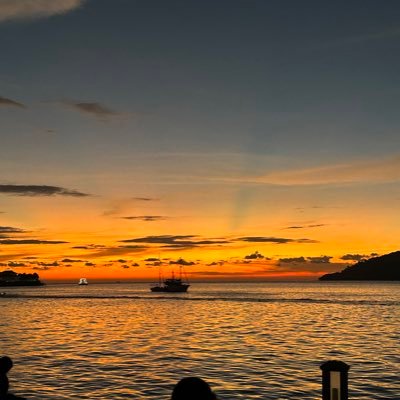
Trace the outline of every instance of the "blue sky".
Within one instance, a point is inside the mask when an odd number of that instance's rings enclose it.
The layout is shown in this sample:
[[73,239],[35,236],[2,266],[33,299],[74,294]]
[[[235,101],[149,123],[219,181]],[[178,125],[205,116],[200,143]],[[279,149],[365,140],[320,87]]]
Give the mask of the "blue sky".
[[[0,66],[3,94],[27,105],[28,110],[1,118],[6,128],[2,135],[13,135],[9,147],[16,146],[17,135],[27,135],[27,129],[54,130],[67,137],[55,143],[49,140],[48,149],[57,152],[63,146],[77,147],[76,141],[92,140],[91,134],[114,152],[129,147],[131,151],[234,152],[313,156],[322,151],[324,159],[388,153],[398,144],[397,88],[393,83],[397,80],[400,32],[398,25],[400,7],[396,1],[352,1],[348,2],[292,1],[112,1],[93,0],[81,3],[81,7],[62,15],[27,21],[6,21],[1,24],[0,47],[6,56]],[[107,124],[85,118],[60,105],[67,101],[97,102],[122,115]],[[18,125],[14,123],[15,115],[22,115]]]

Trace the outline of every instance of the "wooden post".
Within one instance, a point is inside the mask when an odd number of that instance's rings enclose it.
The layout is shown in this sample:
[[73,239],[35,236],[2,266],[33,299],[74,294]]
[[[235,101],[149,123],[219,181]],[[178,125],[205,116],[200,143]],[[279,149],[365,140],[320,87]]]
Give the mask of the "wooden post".
[[330,361],[323,363],[320,367],[322,371],[322,400],[348,400],[348,371],[350,366],[343,362],[339,361]]

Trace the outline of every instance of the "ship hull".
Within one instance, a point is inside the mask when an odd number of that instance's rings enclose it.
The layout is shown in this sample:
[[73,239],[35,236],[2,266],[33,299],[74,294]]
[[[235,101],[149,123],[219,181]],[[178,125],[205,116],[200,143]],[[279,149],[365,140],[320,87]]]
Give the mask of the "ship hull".
[[163,292],[172,293],[187,292],[188,289],[190,285],[186,284],[181,284],[183,285],[175,286],[156,286],[151,288],[151,291],[154,292]]

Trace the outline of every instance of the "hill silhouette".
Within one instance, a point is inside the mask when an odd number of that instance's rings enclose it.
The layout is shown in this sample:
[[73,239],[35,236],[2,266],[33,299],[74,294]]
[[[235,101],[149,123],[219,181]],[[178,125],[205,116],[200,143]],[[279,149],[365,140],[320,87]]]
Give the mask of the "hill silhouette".
[[358,262],[355,265],[349,266],[340,272],[326,274],[320,277],[319,280],[384,280],[389,281],[400,280],[400,250],[386,255],[385,255]]
[[0,272],[0,287],[7,286],[40,286],[44,284],[39,280],[39,275],[36,273],[31,274],[23,273],[17,273],[11,270],[8,270]]

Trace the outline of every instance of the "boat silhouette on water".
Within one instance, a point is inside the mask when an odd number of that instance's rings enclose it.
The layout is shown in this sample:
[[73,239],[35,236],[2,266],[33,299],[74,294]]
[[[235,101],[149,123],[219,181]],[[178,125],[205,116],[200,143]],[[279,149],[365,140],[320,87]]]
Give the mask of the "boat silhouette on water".
[[89,284],[88,283],[88,282],[86,278],[80,278],[78,285],[84,286]]
[[[171,293],[186,292],[190,286],[189,282],[183,282],[182,275],[182,267],[180,267],[180,271],[179,278],[176,278],[174,272],[172,272],[172,277],[167,279],[163,280],[160,272],[159,279],[159,283],[154,286],[150,288],[152,292],[167,292]],[[186,280],[187,281],[187,277]]]

